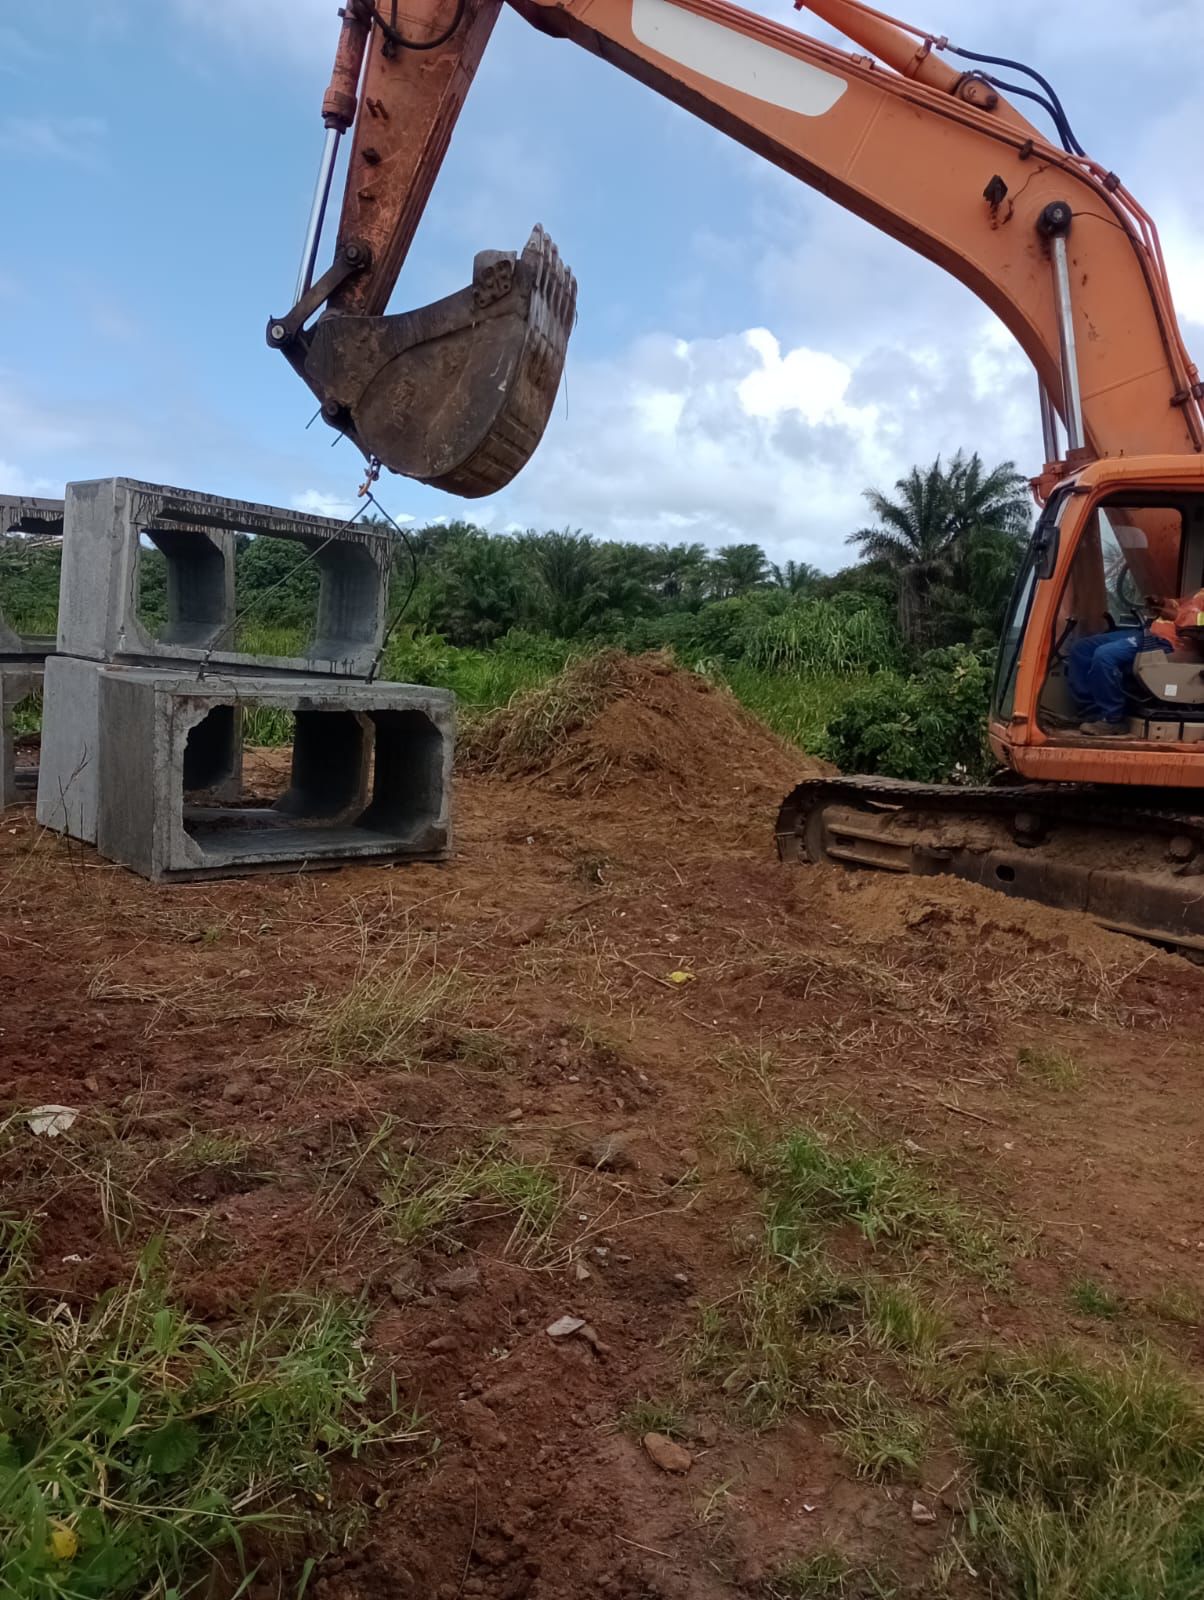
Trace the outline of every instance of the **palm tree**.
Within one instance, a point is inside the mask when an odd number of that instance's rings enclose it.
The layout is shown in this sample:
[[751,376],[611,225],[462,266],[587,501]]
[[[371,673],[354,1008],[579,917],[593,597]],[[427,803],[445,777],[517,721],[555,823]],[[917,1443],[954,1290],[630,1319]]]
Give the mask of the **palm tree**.
[[967,460],[959,450],[946,470],[938,457],[927,470],[916,468],[895,483],[895,499],[873,488],[865,496],[877,520],[875,525],[853,532],[847,541],[858,546],[863,559],[879,564],[893,575],[897,588],[899,630],[906,643],[921,644],[927,629],[929,597],[937,586],[952,582],[976,543],[1018,538],[1028,523],[1030,504],[1025,480],[1008,461],[987,472],[977,452]]
[[798,594],[814,587],[822,577],[821,571],[810,564],[787,560],[782,566],[772,562],[769,569],[772,581],[775,585],[791,594]]
[[736,544],[720,548],[712,565],[713,580],[718,598],[734,597],[765,584],[767,573],[767,561],[761,546],[754,544]]

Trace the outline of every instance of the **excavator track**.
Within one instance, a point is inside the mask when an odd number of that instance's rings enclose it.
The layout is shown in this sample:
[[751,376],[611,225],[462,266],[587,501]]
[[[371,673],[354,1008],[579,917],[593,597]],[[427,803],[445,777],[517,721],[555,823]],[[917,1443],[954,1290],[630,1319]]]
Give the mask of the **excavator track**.
[[1189,794],[1182,809],[1166,806],[1166,792],[1069,785],[951,786],[854,776],[807,780],[784,800],[775,828],[779,855],[786,864],[830,862],[851,869],[961,878],[1014,896],[1088,914],[1104,927],[1204,957],[1204,813]]

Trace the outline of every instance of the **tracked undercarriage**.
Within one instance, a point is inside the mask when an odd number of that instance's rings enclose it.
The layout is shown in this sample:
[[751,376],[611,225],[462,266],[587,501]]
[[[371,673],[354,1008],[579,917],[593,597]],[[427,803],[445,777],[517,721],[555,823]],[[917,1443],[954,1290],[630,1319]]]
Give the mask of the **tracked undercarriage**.
[[776,827],[778,852],[784,863],[831,862],[852,868],[928,876],[952,876],[1052,906],[1085,912],[1105,927],[1204,956],[1204,810],[1168,809],[1167,794],[1100,786],[1014,785],[990,787],[927,785],[873,777],[838,777],[804,781],[783,801]]

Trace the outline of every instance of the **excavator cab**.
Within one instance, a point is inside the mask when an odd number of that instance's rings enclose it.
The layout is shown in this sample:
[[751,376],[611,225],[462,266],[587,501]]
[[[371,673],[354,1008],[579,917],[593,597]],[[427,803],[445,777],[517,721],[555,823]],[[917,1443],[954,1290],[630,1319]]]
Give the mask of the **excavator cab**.
[[[1177,783],[1204,787],[1204,631],[1167,626],[1166,615],[1204,586],[1204,470],[1190,458],[1165,458],[1144,464],[1134,459],[1096,461],[1054,492],[1043,513],[1018,579],[998,658],[991,735],[996,754],[1021,777],[1165,787],[1167,755],[1177,746],[1185,764],[1176,764]],[[1114,633],[1133,638],[1138,646],[1124,676],[1125,734],[1101,740],[1082,733],[1083,707],[1072,686],[1072,653],[1080,641]]]

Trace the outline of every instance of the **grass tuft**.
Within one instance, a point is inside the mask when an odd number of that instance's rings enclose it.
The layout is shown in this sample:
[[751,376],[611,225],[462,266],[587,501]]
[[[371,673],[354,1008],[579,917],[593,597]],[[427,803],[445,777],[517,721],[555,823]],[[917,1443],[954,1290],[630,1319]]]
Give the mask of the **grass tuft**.
[[382,1420],[369,1418],[362,1311],[299,1296],[265,1305],[251,1324],[215,1332],[193,1321],[167,1298],[151,1246],[130,1281],[87,1308],[50,1307],[30,1286],[33,1237],[28,1226],[8,1220],[0,1228],[0,1593],[17,1597],[111,1597],[184,1594],[205,1580],[216,1555],[244,1566],[243,1536],[252,1528],[319,1535],[328,1518],[331,1458],[416,1436],[413,1419],[401,1419],[394,1399]]
[[461,1020],[473,998],[471,986],[458,965],[439,967],[426,939],[406,935],[370,961],[362,960],[354,981],[341,993],[311,990],[297,1010],[297,1019],[303,1030],[302,1054],[306,1061],[336,1068],[364,1065],[415,1065],[444,1028]]
[[1051,1048],[1024,1046],[1017,1053],[1017,1063],[1025,1073],[1049,1088],[1063,1090],[1076,1087],[1081,1080],[1081,1070],[1076,1060],[1066,1052]]
[[670,1401],[658,1401],[650,1399],[639,1399],[621,1413],[616,1422],[621,1430],[639,1439],[648,1433],[658,1433],[670,1438],[680,1440],[690,1437],[688,1422],[680,1407]]
[[1204,1591],[1204,1401],[1188,1382],[1149,1350],[1105,1364],[1090,1364],[1064,1353],[998,1363],[969,1384],[955,1408],[956,1429],[984,1498],[976,1513],[983,1554],[1018,1594],[1056,1600],[1184,1600]]
[[868,1568],[856,1565],[835,1548],[824,1548],[797,1559],[781,1570],[767,1583],[768,1600],[889,1600],[900,1592],[895,1577],[880,1567]]
[[447,1250],[461,1247],[466,1227],[505,1218],[512,1226],[504,1251],[528,1258],[538,1256],[546,1247],[565,1205],[561,1182],[548,1166],[506,1155],[494,1146],[479,1155],[464,1154],[448,1162],[412,1153],[397,1161],[386,1152],[382,1156],[385,1175],[378,1192],[391,1233],[406,1246],[431,1246]]
[[990,1278],[1004,1270],[998,1232],[970,1214],[956,1199],[938,1188],[917,1163],[886,1147],[864,1148],[826,1138],[813,1129],[801,1129],[765,1150],[750,1149],[745,1153],[767,1193],[770,1252],[786,1261],[812,1246],[817,1225],[852,1224],[871,1245],[942,1245],[958,1262]]
[[1073,1283],[1069,1291],[1070,1304],[1082,1314],[1107,1320],[1114,1319],[1125,1310],[1124,1300],[1113,1294],[1097,1281],[1090,1278],[1082,1278]]

